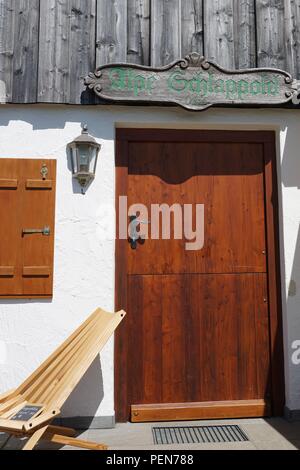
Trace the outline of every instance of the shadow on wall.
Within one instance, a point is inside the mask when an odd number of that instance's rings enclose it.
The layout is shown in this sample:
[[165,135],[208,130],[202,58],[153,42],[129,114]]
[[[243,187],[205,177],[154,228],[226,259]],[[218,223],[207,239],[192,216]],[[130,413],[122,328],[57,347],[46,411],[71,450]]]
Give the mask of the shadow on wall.
[[[295,137],[288,128],[282,127],[281,132],[286,131],[286,138],[284,143],[283,156],[281,167],[278,171],[278,180],[283,182],[279,186],[279,199],[280,221],[285,220],[286,230],[293,241],[294,235],[297,229],[297,240],[294,248],[292,265],[290,277],[287,281],[287,289],[283,281],[282,289],[283,295],[283,323],[285,331],[285,371],[287,379],[287,383],[292,387],[292,391],[286,390],[288,408],[292,402],[294,405],[292,410],[288,409],[287,416],[293,419],[300,419],[300,415],[299,411],[294,413],[296,404],[296,409],[300,411],[300,365],[293,364],[292,360],[293,350],[293,343],[300,340],[300,236],[300,228],[299,224],[300,214],[300,206],[295,202],[292,211],[288,208],[289,212],[284,214],[282,203],[283,205],[282,185],[287,188],[300,188],[300,141],[295,143]],[[280,222],[279,227],[281,240],[284,240],[285,246],[285,252],[288,254],[293,247],[290,247],[291,239],[284,239],[283,224]],[[282,242],[281,247],[281,276],[282,280],[286,280],[285,263],[286,254],[285,256]],[[288,205],[293,204],[293,194],[290,194]],[[300,136],[300,126],[297,138]]]
[[[283,133],[286,129],[286,138],[284,146],[284,151],[282,163],[281,172],[282,182],[285,187],[291,187],[300,188],[300,124],[298,136],[299,140],[298,142],[298,146],[295,146],[295,139],[292,138],[291,131],[287,128],[282,126],[281,130]],[[297,118],[299,123],[299,118]]]
[[289,323],[288,340],[289,349],[287,353],[288,355],[288,372],[290,376],[290,383],[293,384],[292,389],[292,396],[289,397],[294,404],[293,409],[288,408],[287,413],[287,417],[293,420],[293,419],[300,420],[300,379],[299,375],[300,371],[300,366],[299,362],[300,358],[299,344],[300,338],[300,227],[299,225],[297,240],[295,248],[293,263],[290,280],[289,279],[288,293],[286,303]]
[[[36,105],[31,105],[27,107],[23,105],[4,105],[0,107],[0,112],[2,109],[4,113],[0,113],[0,126],[4,126],[6,127],[13,121],[22,122],[32,126],[33,131],[38,130],[65,129],[68,122],[73,123],[88,123],[89,131],[95,133],[97,137],[106,139],[107,138],[111,138],[105,131],[105,126],[100,125],[102,113],[106,114],[104,108],[101,108],[101,112],[99,112],[99,108],[93,107],[79,107],[53,105],[49,104],[44,106]],[[101,135],[99,135],[99,130],[101,130]]]
[[[61,413],[61,417],[63,424],[75,428],[86,428],[93,427],[92,424],[95,417],[104,397],[104,391],[102,369],[101,367],[100,356],[98,356],[85,374],[64,405]],[[74,409],[74,403],[77,403],[77,410]],[[91,381],[91,377],[93,377],[93,381]]]
[[[297,241],[295,248],[293,263],[289,285],[288,294],[284,298],[284,309],[283,314],[285,323],[287,314],[289,325],[287,334],[286,353],[286,369],[287,381],[292,387],[292,395],[287,389],[287,407],[285,411],[285,416],[290,423],[280,418],[274,418],[270,420],[266,419],[268,424],[289,442],[293,444],[296,449],[300,449],[300,392],[299,381],[300,364],[293,364],[292,356],[296,351],[292,349],[293,342],[300,340],[300,249],[300,227],[299,225]],[[293,168],[292,163],[287,160],[290,171]],[[295,161],[295,168],[299,167],[299,161]],[[300,356],[299,346],[297,357],[299,362]],[[295,404],[290,409],[290,403]],[[299,180],[300,182],[300,175],[298,172]]]

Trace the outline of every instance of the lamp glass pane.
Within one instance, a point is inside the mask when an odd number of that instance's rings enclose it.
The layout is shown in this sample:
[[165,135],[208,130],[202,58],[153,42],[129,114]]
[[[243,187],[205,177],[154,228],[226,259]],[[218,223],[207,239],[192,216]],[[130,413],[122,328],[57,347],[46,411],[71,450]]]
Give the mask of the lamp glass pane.
[[73,174],[76,174],[78,171],[77,151],[77,147],[72,145],[71,150],[72,166]]
[[97,158],[98,154],[98,148],[93,146],[90,151],[91,153],[90,172],[94,174],[96,173]]
[[90,157],[91,159],[90,150],[90,146],[88,145],[83,144],[78,146],[79,160],[78,164],[79,168],[78,172],[89,173],[90,169]]

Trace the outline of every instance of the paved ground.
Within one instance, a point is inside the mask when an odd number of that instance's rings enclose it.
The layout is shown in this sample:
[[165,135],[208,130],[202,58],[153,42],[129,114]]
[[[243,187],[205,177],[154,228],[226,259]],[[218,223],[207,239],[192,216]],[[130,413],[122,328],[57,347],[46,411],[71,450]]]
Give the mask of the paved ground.
[[[109,430],[89,430],[78,434],[82,439],[91,440],[109,445],[110,450],[167,450],[173,450],[177,449],[188,450],[233,450],[296,450],[300,449],[300,422],[290,423],[280,418],[274,418],[270,419],[253,419],[205,421],[198,422],[176,423],[164,423],[163,426],[186,425],[239,424],[248,436],[250,440],[248,442],[236,443],[179,445],[172,445],[158,446],[153,444],[152,429],[153,424],[119,424],[115,429]],[[16,450],[21,448],[24,443],[19,440],[11,439],[5,447],[6,450]],[[59,447],[51,444],[41,444],[37,449],[59,449]],[[7,436],[0,434],[0,448]],[[73,448],[68,447],[64,447],[60,450],[70,450]]]

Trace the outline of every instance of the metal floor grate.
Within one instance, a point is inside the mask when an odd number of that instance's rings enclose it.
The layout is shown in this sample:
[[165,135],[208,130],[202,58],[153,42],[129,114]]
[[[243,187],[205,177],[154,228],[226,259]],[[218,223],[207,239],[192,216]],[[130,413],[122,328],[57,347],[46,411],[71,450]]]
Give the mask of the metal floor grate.
[[153,431],[154,443],[158,445],[167,444],[184,444],[207,443],[241,442],[249,441],[248,437],[242,429],[237,425],[220,425],[216,426],[210,426],[166,427],[153,427],[152,430]]

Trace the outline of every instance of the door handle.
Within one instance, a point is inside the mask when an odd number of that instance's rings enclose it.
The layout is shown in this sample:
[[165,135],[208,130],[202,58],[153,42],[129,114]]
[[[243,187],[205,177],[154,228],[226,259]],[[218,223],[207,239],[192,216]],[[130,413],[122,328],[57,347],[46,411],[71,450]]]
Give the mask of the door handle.
[[131,247],[134,251],[137,247],[137,243],[143,244],[145,240],[144,239],[144,238],[139,235],[137,231],[137,227],[142,224],[150,224],[150,221],[141,220],[137,218],[137,215],[132,215],[134,216],[130,216],[130,233],[129,242],[131,246]]
[[46,226],[42,229],[23,229],[22,231],[22,235],[38,234],[42,234],[44,236],[50,236],[51,232],[50,227],[48,226]]

